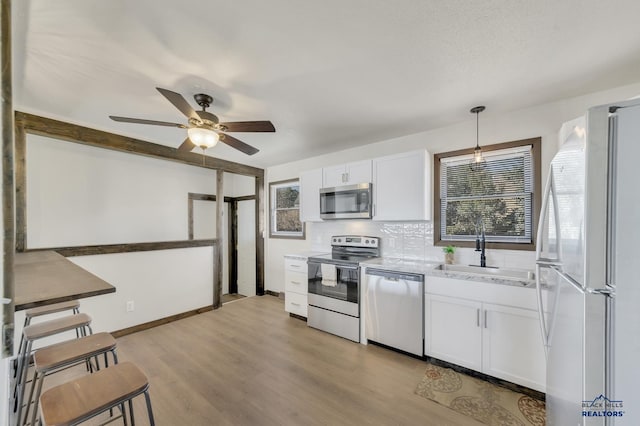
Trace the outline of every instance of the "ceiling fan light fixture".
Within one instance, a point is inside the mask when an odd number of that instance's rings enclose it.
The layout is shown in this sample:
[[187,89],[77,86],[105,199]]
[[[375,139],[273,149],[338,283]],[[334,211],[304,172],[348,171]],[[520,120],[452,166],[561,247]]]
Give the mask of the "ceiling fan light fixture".
[[203,149],[213,148],[218,142],[220,137],[218,133],[212,130],[204,128],[196,127],[192,127],[187,130],[188,136],[192,143],[197,146]]

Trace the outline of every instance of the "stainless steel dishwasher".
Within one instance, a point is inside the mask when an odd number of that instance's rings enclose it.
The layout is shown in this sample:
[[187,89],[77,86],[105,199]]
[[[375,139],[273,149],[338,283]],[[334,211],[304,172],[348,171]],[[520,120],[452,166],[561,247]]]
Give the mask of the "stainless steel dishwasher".
[[366,268],[365,311],[365,325],[366,339],[378,343],[423,357],[424,350],[424,275],[391,271],[372,268]]

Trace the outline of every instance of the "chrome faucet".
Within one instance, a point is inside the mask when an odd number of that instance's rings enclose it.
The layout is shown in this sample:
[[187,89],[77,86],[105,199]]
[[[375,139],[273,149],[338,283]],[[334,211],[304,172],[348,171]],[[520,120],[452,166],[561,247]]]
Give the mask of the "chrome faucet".
[[475,226],[476,232],[476,242],[475,240],[476,246],[475,251],[480,253],[480,267],[486,267],[485,244],[485,227],[482,219],[479,219]]

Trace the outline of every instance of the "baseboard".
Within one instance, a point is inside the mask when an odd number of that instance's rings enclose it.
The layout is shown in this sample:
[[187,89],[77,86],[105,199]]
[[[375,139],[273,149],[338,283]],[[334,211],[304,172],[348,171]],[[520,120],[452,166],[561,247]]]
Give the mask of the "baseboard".
[[148,329],[169,323],[175,321],[213,310],[213,305],[204,307],[174,315],[156,320],[141,324],[123,329],[112,332],[110,333],[116,338],[131,334]]
[[274,296],[280,298],[280,299],[284,299],[284,292],[278,292],[270,290],[265,290],[265,293],[268,295]]

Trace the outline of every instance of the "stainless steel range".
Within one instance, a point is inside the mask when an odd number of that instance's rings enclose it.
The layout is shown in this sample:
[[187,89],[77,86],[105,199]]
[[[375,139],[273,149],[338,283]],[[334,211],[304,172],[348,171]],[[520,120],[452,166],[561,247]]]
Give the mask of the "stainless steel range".
[[380,256],[379,238],[364,236],[335,236],[331,238],[332,253],[308,258],[308,325],[316,328],[360,343],[360,279],[359,262]]

